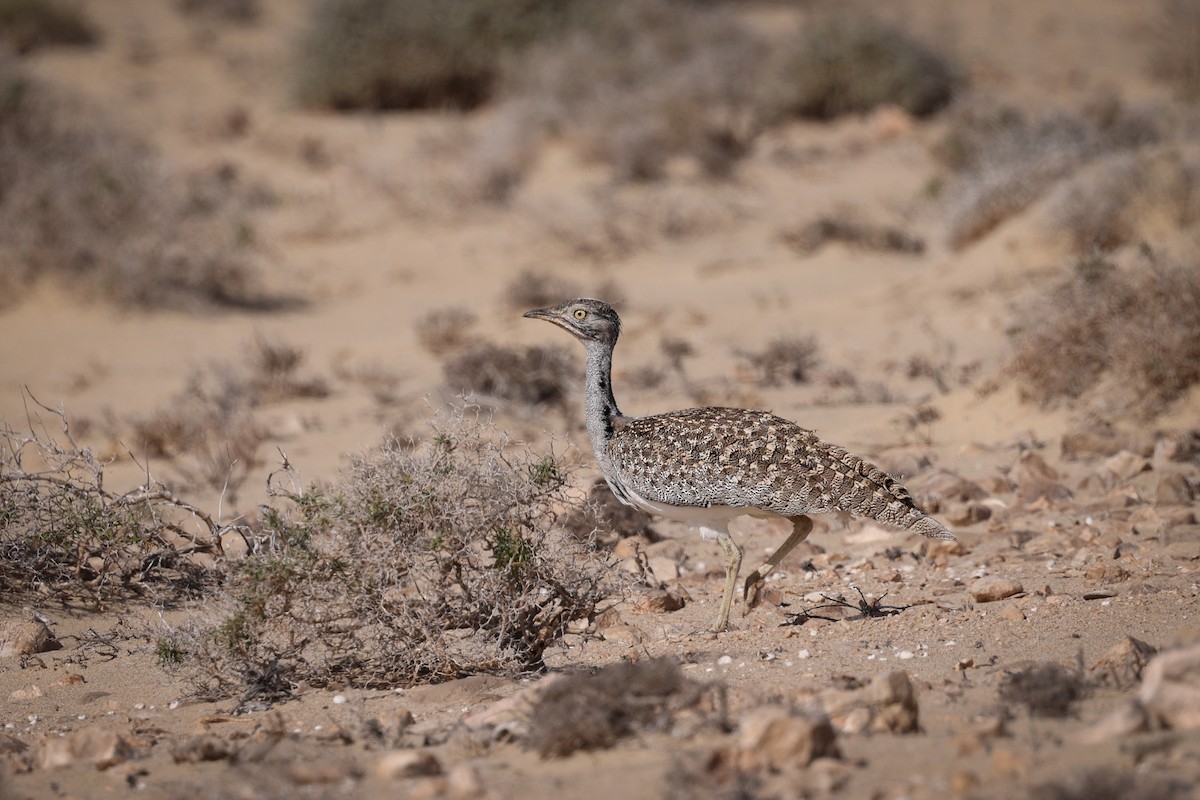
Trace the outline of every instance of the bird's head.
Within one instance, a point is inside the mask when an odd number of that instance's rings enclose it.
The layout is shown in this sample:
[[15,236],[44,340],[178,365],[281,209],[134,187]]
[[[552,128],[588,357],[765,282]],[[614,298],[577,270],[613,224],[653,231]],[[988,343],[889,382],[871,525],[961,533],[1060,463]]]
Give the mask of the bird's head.
[[610,346],[614,346],[620,332],[620,320],[616,312],[608,304],[598,300],[586,298],[580,298],[554,306],[528,311],[522,316],[529,318],[546,320],[570,332],[586,345],[590,342],[596,342]]

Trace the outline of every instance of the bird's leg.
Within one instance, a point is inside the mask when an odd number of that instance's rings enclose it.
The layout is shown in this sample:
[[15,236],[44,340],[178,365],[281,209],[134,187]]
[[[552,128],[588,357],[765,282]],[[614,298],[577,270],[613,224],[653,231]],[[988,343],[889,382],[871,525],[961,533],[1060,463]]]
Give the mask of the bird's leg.
[[813,528],[813,520],[806,515],[802,514],[789,518],[793,525],[793,530],[789,536],[762,565],[747,577],[744,586],[744,597],[747,610],[759,604],[761,590],[765,584],[765,578],[789,552],[807,537]]
[[714,632],[718,634],[724,631],[727,625],[735,587],[742,561],[742,552],[725,527],[717,529],[711,529],[717,534],[717,538],[725,553],[726,578],[720,610]]

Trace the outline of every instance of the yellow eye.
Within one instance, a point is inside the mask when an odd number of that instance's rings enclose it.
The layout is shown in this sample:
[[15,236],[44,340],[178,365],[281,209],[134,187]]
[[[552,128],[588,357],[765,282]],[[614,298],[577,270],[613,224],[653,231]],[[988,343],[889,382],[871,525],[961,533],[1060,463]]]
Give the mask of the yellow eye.
[[587,311],[582,308],[578,308],[574,310],[573,315],[577,320],[583,320],[587,315]]

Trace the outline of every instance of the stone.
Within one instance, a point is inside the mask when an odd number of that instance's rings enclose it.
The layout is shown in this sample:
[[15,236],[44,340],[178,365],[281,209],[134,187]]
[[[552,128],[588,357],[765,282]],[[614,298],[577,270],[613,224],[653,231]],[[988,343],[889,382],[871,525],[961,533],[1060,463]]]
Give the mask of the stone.
[[997,615],[999,619],[1010,621],[1022,621],[1026,619],[1024,612],[1015,604],[1009,603],[1003,606]]
[[86,679],[81,675],[77,673],[68,673],[68,674],[59,679],[52,682],[51,686],[59,687],[73,685],[77,685],[86,683]]
[[20,702],[27,701],[43,697],[45,693],[41,688],[34,684],[30,684],[26,686],[12,691],[9,696],[9,701]]
[[965,554],[967,550],[961,540],[924,539],[920,547],[920,551],[925,559],[936,565],[944,565],[951,557]]
[[1177,730],[1191,730],[1200,729],[1200,644],[1161,653],[1152,658],[1144,671],[1143,681],[1137,697],[1152,722],[1166,728]]
[[455,765],[447,772],[445,780],[445,794],[452,800],[472,800],[486,796],[483,779],[478,769],[472,764],[464,762]]
[[230,758],[234,751],[224,739],[218,736],[210,734],[200,734],[178,742],[172,745],[171,754],[175,763],[198,763],[208,761],[216,761]]
[[966,503],[987,498],[987,492],[976,483],[945,469],[939,469],[922,473],[906,483],[918,506],[930,513],[937,513],[953,503]]
[[42,740],[37,759],[38,766],[43,769],[53,769],[70,766],[79,763],[89,763],[101,770],[123,763],[134,755],[134,749],[129,739],[115,731],[97,726],[90,726],[73,732],[65,737],[53,737]]
[[1195,492],[1184,475],[1177,473],[1163,475],[1159,480],[1155,490],[1155,502],[1159,505],[1189,505],[1195,498]]
[[817,701],[840,733],[881,732],[907,733],[918,731],[918,707],[912,682],[905,671],[894,671],[876,676],[869,684],[857,689],[827,691],[818,696]]
[[11,735],[0,733],[0,755],[9,755],[22,753],[28,751],[28,745],[20,739]]
[[973,525],[990,519],[993,513],[992,508],[987,504],[980,502],[972,502],[964,504],[954,504],[948,511],[946,515],[946,521],[952,527]]
[[250,553],[250,547],[245,536],[240,530],[234,529],[230,529],[220,535],[220,539],[222,552],[225,558],[236,561],[244,559]]
[[775,772],[806,767],[816,759],[823,757],[840,758],[835,732],[828,717],[815,711],[795,710],[773,706],[760,706],[745,713],[739,722],[737,741],[734,747],[733,759],[738,769],[744,772],[770,771]]
[[1126,635],[1116,644],[1099,657],[1089,668],[1093,676],[1093,681],[1114,685],[1118,687],[1130,684],[1141,679],[1145,668],[1153,656],[1157,653],[1157,649],[1145,642]]
[[680,573],[678,562],[672,558],[661,556],[648,558],[648,565],[650,570],[659,581],[669,581],[677,579]]
[[442,771],[441,764],[434,754],[420,750],[400,750],[385,754],[376,762],[375,773],[377,777],[387,780],[440,775]]
[[997,601],[1024,592],[1022,584],[1016,580],[999,576],[984,576],[971,583],[968,590],[974,600],[981,603]]
[[291,763],[287,769],[288,776],[292,782],[298,785],[321,785],[339,782],[349,778],[359,777],[362,773],[353,762],[336,759],[321,759],[317,760],[298,760]]
[[634,609],[647,614],[664,614],[677,611],[688,604],[682,592],[665,589],[643,589],[634,595],[632,602]]
[[1140,473],[1151,469],[1151,463],[1147,458],[1126,450],[1122,450],[1106,459],[1103,464],[1099,474],[1102,480],[1108,481],[1110,485],[1114,485],[1125,482]]
[[1048,464],[1037,452],[1027,451],[1020,455],[1018,459],[1009,472],[1009,476],[1019,487],[1026,484],[1047,483],[1055,483],[1061,480],[1060,473]]
[[28,655],[59,649],[61,646],[45,623],[34,619],[0,621],[0,658]]

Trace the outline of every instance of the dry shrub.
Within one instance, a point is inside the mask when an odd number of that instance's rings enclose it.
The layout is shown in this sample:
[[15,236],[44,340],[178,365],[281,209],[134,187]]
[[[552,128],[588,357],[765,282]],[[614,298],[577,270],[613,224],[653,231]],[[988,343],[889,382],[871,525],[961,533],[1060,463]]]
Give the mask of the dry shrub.
[[640,509],[621,502],[613,493],[604,478],[597,478],[589,489],[587,502],[574,510],[563,519],[562,528],[581,540],[601,542],[607,546],[613,546],[622,538],[637,537],[655,541],[660,538],[653,526],[653,517]]
[[281,504],[266,511],[255,554],[240,562],[224,593],[199,609],[194,625],[174,631],[169,646],[187,655],[182,666],[209,695],[281,695],[298,682],[392,688],[480,673],[513,674],[541,668],[544,651],[562,637],[569,621],[593,616],[609,573],[588,545],[553,531],[556,512],[571,503],[566,474],[554,458],[511,448],[478,420],[456,417],[436,428],[436,436],[419,446],[391,440],[372,453],[356,457],[340,480],[329,489],[274,488]]
[[1143,770],[1129,771],[1112,768],[1101,768],[1075,774],[1066,778],[1050,781],[1033,786],[1028,793],[1029,800],[1182,800],[1194,796],[1192,782],[1175,779],[1165,775]]
[[122,493],[105,487],[105,462],[75,441],[64,411],[44,408],[60,424],[65,443],[55,439],[40,420],[34,420],[26,434],[0,424],[0,597],[4,602],[87,601],[94,605],[136,596],[167,604],[215,585],[221,573],[193,557],[197,554],[220,555],[219,527],[208,514],[175,497],[164,485],[154,481]]
[[882,105],[896,105],[916,116],[930,115],[950,103],[958,83],[954,69],[945,57],[891,25],[873,17],[840,9],[816,15],[794,40],[782,49],[773,68],[769,70],[763,90],[768,114],[773,117],[796,115],[824,119],[867,111]]
[[1193,101],[1200,97],[1200,47],[1196,46],[1200,39],[1200,3],[1195,0],[1159,0],[1159,16],[1153,29],[1154,47],[1151,53],[1151,69],[1156,76],[1173,83],[1182,100]]
[[23,74],[12,61],[0,60],[0,295],[9,301],[42,275],[52,275],[85,297],[103,296],[124,304],[153,308],[270,304],[258,287],[258,272],[249,204],[230,169],[188,179],[174,175],[148,145],[111,125],[101,111]]
[[567,299],[580,296],[581,290],[574,282],[548,273],[529,270],[524,270],[509,282],[505,289],[505,300],[511,308],[523,311],[547,306],[562,302]]
[[151,457],[169,459],[184,485],[190,488],[211,488],[228,492],[231,503],[255,467],[263,465],[258,452],[269,434],[255,419],[254,409],[262,405],[300,398],[326,397],[330,391],[324,378],[302,375],[303,353],[295,347],[259,337],[252,342],[242,365],[222,365],[206,370],[196,370],[189,377],[185,389],[165,406],[146,417],[132,420],[133,440],[136,447]]
[[578,382],[581,371],[575,359],[569,352],[558,346],[535,346],[517,349],[480,341],[443,364],[444,380],[450,390],[474,395],[476,399],[493,398],[528,405],[552,405],[565,406],[570,396],[571,387]]
[[775,387],[791,383],[805,383],[811,379],[813,370],[819,362],[817,341],[815,336],[810,335],[803,337],[782,337],[769,342],[760,352],[744,352],[740,355],[758,375],[758,382],[763,386]]
[[1069,669],[1055,662],[1032,662],[1006,670],[999,687],[999,698],[1005,706],[1024,705],[1032,716],[1062,717],[1067,715],[1075,701],[1081,698],[1086,688],[1079,671]]
[[506,71],[504,93],[509,102],[519,102],[539,116],[548,131],[579,143],[590,157],[610,166],[618,181],[660,178],[670,158],[690,156],[708,176],[726,176],[752,143],[757,132],[754,81],[763,48],[726,9],[669,0],[625,0],[619,3],[599,4],[605,11],[594,15],[588,26],[576,26],[566,35],[533,48]]
[[419,319],[416,324],[417,339],[426,350],[435,355],[443,355],[465,345],[469,338],[469,330],[477,320],[476,315],[467,309],[459,307],[449,307],[428,312]]
[[1051,225],[1068,236],[1076,254],[1082,256],[1106,252],[1137,241],[1148,227],[1163,223],[1185,230],[1200,221],[1200,159],[1170,150],[1166,152],[1132,154],[1123,152],[1100,160],[1092,168],[1082,171],[1064,184],[1051,198],[1047,213]]
[[569,24],[581,4],[556,0],[459,0],[451,5],[439,0],[321,0],[314,7],[307,30],[297,48],[296,93],[301,104],[343,109],[475,108],[489,99],[496,83],[502,60],[537,40],[556,33]]
[[970,105],[960,110],[935,152],[946,165],[959,172],[947,188],[949,241],[953,248],[966,247],[1040,199],[1048,189],[1092,159],[1105,153],[1132,148],[1158,140],[1159,131],[1149,115],[1108,104],[1087,116],[1058,112],[1031,121],[1010,110],[980,113]]
[[56,0],[0,0],[0,42],[19,54],[25,54],[43,47],[59,45],[92,45],[98,40],[98,33],[93,23],[74,3],[60,2]]
[[529,746],[543,757],[565,757],[579,751],[610,748],[622,738],[645,732],[670,732],[680,711],[701,706],[711,692],[709,688],[685,677],[677,664],[666,658],[637,662],[621,662],[605,666],[594,673],[578,673],[566,676],[549,685],[531,712],[529,728]]
[[242,24],[257,22],[261,18],[262,10],[260,0],[177,0],[177,6],[184,14],[204,17]]
[[829,242],[840,242],[868,250],[916,255],[922,254],[925,249],[924,240],[893,226],[882,225],[844,217],[823,216],[808,223],[783,231],[780,238],[800,255],[812,254]]
[[1125,394],[1123,401],[1151,414],[1200,380],[1200,266],[1164,266],[1153,262],[1122,271],[1103,260],[1080,261],[1073,276],[1050,293],[1031,302],[1017,321],[1012,366],[1028,397],[1040,402],[1078,398],[1100,385]]

